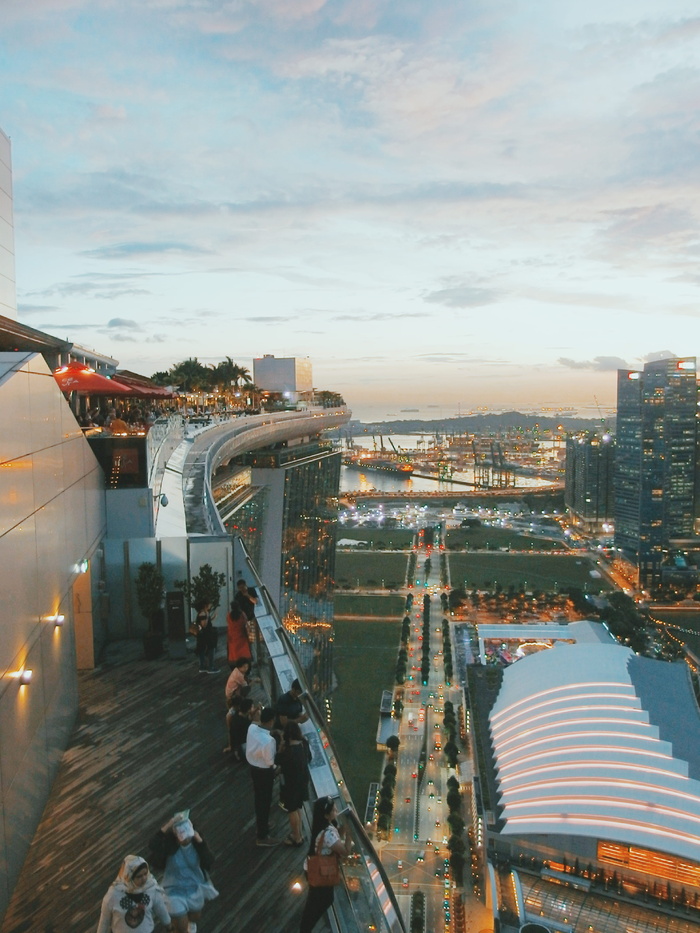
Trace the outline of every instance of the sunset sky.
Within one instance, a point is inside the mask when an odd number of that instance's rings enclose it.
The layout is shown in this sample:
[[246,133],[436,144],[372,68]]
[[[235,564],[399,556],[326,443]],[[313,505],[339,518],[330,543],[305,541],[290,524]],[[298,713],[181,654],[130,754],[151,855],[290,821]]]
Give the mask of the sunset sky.
[[193,355],[210,364],[228,355],[247,367],[261,354],[311,357],[316,387],[339,390],[359,417],[380,417],[416,407],[426,415],[463,413],[479,406],[608,408],[615,403],[615,371],[663,354],[700,355],[700,17],[697,4],[672,0],[391,0],[4,0],[0,5],[0,126],[12,140],[18,316],[22,322],[119,358],[123,367],[149,374]]

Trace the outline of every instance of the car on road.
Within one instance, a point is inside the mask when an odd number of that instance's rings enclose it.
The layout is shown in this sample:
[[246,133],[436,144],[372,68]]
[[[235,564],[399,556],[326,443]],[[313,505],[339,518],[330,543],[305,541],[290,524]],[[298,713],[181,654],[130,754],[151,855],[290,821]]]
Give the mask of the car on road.
[[397,863],[397,869],[400,870],[403,868],[403,860],[399,859]]
[[408,879],[407,877],[404,877],[402,883],[402,884],[404,888],[408,888],[409,884]]
[[411,797],[409,796],[408,795],[405,799],[405,803],[410,803],[411,801]]

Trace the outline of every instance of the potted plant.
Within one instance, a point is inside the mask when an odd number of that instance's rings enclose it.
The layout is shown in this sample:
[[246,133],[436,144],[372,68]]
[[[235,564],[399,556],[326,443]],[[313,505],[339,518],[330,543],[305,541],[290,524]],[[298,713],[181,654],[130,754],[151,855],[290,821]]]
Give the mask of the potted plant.
[[150,661],[160,656],[163,652],[163,612],[162,607],[165,579],[155,563],[145,562],[139,565],[135,582],[136,595],[139,608],[148,625],[148,630],[143,637],[145,658]]
[[220,605],[220,592],[226,581],[224,573],[217,572],[208,564],[202,564],[198,573],[189,580],[181,580],[174,583],[175,588],[181,590],[190,604],[190,607],[198,611],[206,605],[210,605],[213,614]]

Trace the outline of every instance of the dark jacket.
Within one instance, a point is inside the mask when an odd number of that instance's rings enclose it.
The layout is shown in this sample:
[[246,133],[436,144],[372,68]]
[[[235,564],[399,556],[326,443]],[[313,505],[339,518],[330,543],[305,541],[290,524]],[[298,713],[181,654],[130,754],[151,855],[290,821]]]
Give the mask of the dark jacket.
[[[179,849],[179,843],[172,829],[166,832],[159,830],[151,838],[149,842],[150,856],[149,861],[152,866],[159,870],[163,870],[166,865],[167,859]],[[192,844],[197,852],[202,870],[209,871],[214,863],[214,858],[205,841],[199,842],[193,840]]]
[[200,628],[196,638],[196,653],[200,654],[212,648],[216,648],[218,637],[218,631],[210,621],[208,624]]

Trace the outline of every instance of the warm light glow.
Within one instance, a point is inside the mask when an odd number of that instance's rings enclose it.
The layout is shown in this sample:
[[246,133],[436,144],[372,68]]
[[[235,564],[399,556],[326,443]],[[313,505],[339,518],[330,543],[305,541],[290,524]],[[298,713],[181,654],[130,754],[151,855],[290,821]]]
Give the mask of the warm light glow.
[[525,737],[533,737],[539,734],[550,732],[550,736],[546,736],[539,741],[545,741],[552,736],[566,735],[591,734],[586,732],[580,733],[576,732],[562,733],[561,728],[566,727],[572,727],[578,724],[590,727],[593,725],[600,726],[600,733],[604,735],[617,734],[606,731],[605,724],[627,725],[630,729],[630,735],[633,727],[643,727],[636,735],[646,738],[643,732],[652,732],[654,738],[658,738],[658,730],[647,722],[639,721],[634,722],[623,718],[606,718],[602,717],[568,718],[557,718],[540,724],[530,729],[523,728],[527,723],[522,724],[523,731],[505,741],[498,740],[499,755],[506,759],[508,750],[512,745],[517,750],[525,745],[533,744],[533,742],[522,742]]
[[56,626],[62,626],[65,620],[65,616],[61,614],[57,614],[53,615],[49,615],[44,617],[44,621],[52,623]]
[[631,829],[642,834],[669,840],[672,846],[680,839],[697,850],[699,841],[697,835],[693,833],[686,833],[678,829],[665,829],[636,821],[622,818],[607,818],[596,812],[596,814],[571,816],[567,814],[531,817],[531,816],[516,817],[507,820],[508,827],[519,826],[526,823],[529,828],[522,831],[529,832],[539,832],[543,830],[532,829],[533,823],[537,826],[554,825],[566,828],[562,831],[568,831],[573,825],[592,829],[592,835],[601,836],[600,828],[602,824],[607,829],[613,827],[622,832]]
[[[562,695],[571,694],[575,700],[584,699],[620,699],[639,704],[638,700],[629,684],[604,682],[598,683],[582,682],[568,684],[538,692],[519,699],[504,709],[492,714],[491,719],[492,725],[497,724],[501,727],[512,718],[521,715],[523,710],[529,713],[536,709],[540,709],[545,706],[562,703]],[[535,703],[537,698],[548,698],[540,703]],[[619,692],[611,692],[614,687],[620,687]],[[596,691],[596,686],[602,690]]]

